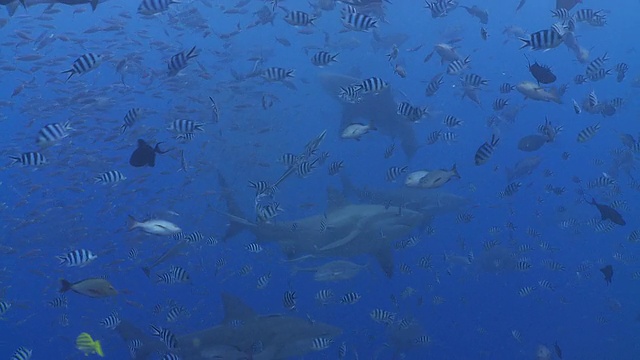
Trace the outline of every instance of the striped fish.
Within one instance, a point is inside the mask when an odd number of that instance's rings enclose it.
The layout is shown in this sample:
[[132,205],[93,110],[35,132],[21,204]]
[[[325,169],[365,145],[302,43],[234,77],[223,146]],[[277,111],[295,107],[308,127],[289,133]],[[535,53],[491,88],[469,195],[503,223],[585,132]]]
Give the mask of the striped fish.
[[374,28],[377,28],[377,20],[367,15],[360,13],[347,13],[342,16],[343,24],[347,29],[357,31],[361,31],[366,32]]
[[198,56],[195,52],[197,47],[193,46],[188,52],[183,51],[172,56],[168,63],[168,76],[175,76],[178,72],[187,67],[189,60]]
[[175,335],[168,329],[152,325],[151,324],[151,331],[153,336],[159,337],[161,341],[165,344],[168,349],[174,349],[178,347],[178,343]]
[[314,25],[313,23],[316,19],[316,18],[303,11],[291,11],[285,16],[284,20],[291,25],[296,26],[303,26]]
[[11,360],[30,360],[32,356],[32,350],[21,346],[15,350],[10,359]]
[[149,16],[161,13],[169,9],[169,6],[173,4],[178,4],[181,2],[174,0],[142,0],[142,1],[138,8],[138,14],[145,15]]
[[376,94],[381,92],[389,86],[389,84],[383,80],[377,77],[370,77],[372,78],[365,79],[360,83],[354,86],[358,89],[357,90],[362,92],[363,94],[372,93]]
[[120,181],[126,180],[126,178],[120,171],[116,170],[112,170],[103,173],[93,178],[95,183],[112,184],[116,183]]
[[339,173],[340,171],[344,166],[344,162],[341,160],[339,161],[335,161],[329,165],[328,175],[333,176]]
[[47,145],[65,138],[69,135],[69,132],[74,130],[71,126],[70,122],[66,122],[64,123],[53,123],[45,125],[42,129],[39,130],[37,138],[37,143],[41,145]]
[[580,131],[577,136],[577,141],[581,143],[587,142],[588,141],[592,139],[600,129],[600,125],[598,122],[597,124],[589,126]]
[[272,276],[270,272],[258,278],[257,283],[257,288],[263,290],[261,289],[265,289],[268,285]]
[[69,80],[74,74],[82,75],[96,68],[100,64],[102,57],[98,55],[92,53],[88,53],[81,56],[73,62],[71,69],[61,72],[64,73],[69,73],[69,75],[65,82]]
[[438,90],[439,90],[440,86],[444,84],[443,78],[442,75],[438,74],[433,78],[431,80],[427,85],[426,89],[425,90],[425,95],[428,97],[435,95]]
[[27,152],[21,154],[17,156],[9,156],[9,158],[14,161],[10,164],[12,165],[18,163],[20,163],[25,166],[39,166],[47,163],[47,160],[44,155],[38,152]]
[[335,341],[331,338],[323,337],[317,337],[319,338],[315,338],[312,340],[311,349],[316,351],[320,351],[328,348]]
[[387,170],[386,175],[386,180],[392,182],[394,182],[398,176],[407,172],[408,170],[408,166],[399,167],[397,166],[392,166]]
[[58,297],[57,297],[52,300],[48,302],[48,305],[53,308],[67,308],[68,304],[68,302],[67,298],[63,295],[62,295]]
[[358,103],[363,99],[360,95],[360,90],[361,90],[357,85],[354,85],[346,87],[341,87],[339,93],[338,92],[338,97],[342,100],[349,103]]
[[83,267],[98,257],[90,251],[85,249],[77,249],[79,250],[74,250],[66,254],[57,256],[57,258],[60,262],[59,265],[65,265],[68,267],[77,267],[75,266]]
[[138,118],[142,110],[139,108],[133,108],[126,112],[124,119],[124,123],[121,127],[121,134],[123,134],[126,130],[134,125]]
[[326,66],[333,62],[337,62],[336,58],[338,54],[333,55],[325,51],[321,51],[317,53],[311,58],[311,60],[312,64],[316,66],[321,67]]
[[295,291],[286,291],[283,295],[283,297],[282,302],[285,309],[292,311],[296,309],[296,295]]
[[470,57],[468,56],[464,59],[454,60],[450,62],[448,66],[446,71],[448,75],[457,75],[463,72],[464,70],[468,69],[470,62]]
[[523,43],[520,49],[530,47],[534,50],[548,50],[554,48],[558,46],[563,42],[563,38],[561,34],[555,29],[546,29],[531,34],[528,38],[519,38]]
[[481,165],[486,163],[490,158],[493,154],[495,148],[499,142],[500,139],[494,134],[493,134],[490,142],[484,142],[477,150],[474,157],[474,161],[476,165]]
[[354,304],[357,302],[361,299],[361,295],[359,293],[355,292],[348,292],[350,293],[346,293],[341,299],[340,302],[343,304],[347,304],[349,305]]
[[167,130],[171,131],[175,133],[182,134],[195,133],[196,131],[203,132],[204,128],[203,129],[204,123],[196,123],[195,121],[187,119],[178,119],[173,121]]
[[106,328],[106,329],[115,330],[115,328],[119,325],[121,321],[116,311],[113,311],[110,315],[100,321],[100,325]]
[[256,254],[261,252],[264,250],[262,246],[260,244],[256,243],[251,243],[245,246],[245,250],[251,253],[256,253]]
[[278,67],[272,67],[264,70],[262,74],[262,77],[269,81],[282,81],[294,77],[294,70],[286,69]]

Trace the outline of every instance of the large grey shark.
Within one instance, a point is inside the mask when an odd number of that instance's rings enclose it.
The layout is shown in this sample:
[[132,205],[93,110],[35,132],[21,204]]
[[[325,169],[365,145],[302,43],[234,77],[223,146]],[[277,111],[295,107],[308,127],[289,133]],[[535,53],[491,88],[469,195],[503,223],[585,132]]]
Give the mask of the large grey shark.
[[407,157],[411,158],[416,152],[419,146],[411,122],[397,114],[397,105],[393,98],[390,87],[376,95],[370,94],[365,95],[359,103],[349,103],[339,99],[339,93],[342,88],[346,88],[353,84],[361,81],[362,79],[353,78],[349,76],[326,72],[319,75],[320,84],[327,93],[342,105],[342,115],[340,127],[340,131],[352,123],[367,121],[375,126],[381,134],[400,139],[402,148]]
[[254,223],[241,216],[240,211],[230,195],[226,182],[221,175],[220,180],[230,213],[225,213],[232,222],[225,239],[244,229],[251,231],[259,242],[277,242],[289,259],[309,257],[349,257],[364,254],[373,255],[387,276],[392,277],[394,268],[392,245],[396,240],[407,237],[418,228],[426,226],[432,218],[431,214],[416,211],[399,206],[376,204],[349,204],[335,191],[330,191],[329,204],[326,212],[292,221],[264,222]]
[[0,0],[0,4],[5,6],[10,16],[12,16],[17,10],[21,6],[26,8],[34,5],[45,4],[52,6],[56,4],[73,5],[77,5],[90,4],[93,10],[97,9],[98,4],[108,0]]
[[[225,316],[221,324],[207,329],[177,337],[177,348],[171,351],[182,360],[229,359],[276,360],[302,356],[313,351],[313,339],[324,338],[333,339],[339,336],[343,331],[339,328],[322,322],[286,315],[259,315],[239,298],[229,294],[221,293]],[[128,345],[133,339],[142,341],[142,346],[135,351],[135,360],[145,360],[157,352],[166,352],[166,347],[157,337],[152,337],[129,322],[124,320],[115,329]],[[260,351],[256,353],[255,348],[260,343]]]

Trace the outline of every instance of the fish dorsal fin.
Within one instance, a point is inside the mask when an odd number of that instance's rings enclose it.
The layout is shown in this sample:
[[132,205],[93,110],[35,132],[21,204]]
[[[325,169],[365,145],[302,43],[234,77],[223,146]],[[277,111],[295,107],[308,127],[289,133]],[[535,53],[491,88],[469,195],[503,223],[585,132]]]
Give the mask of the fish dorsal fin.
[[246,321],[255,319],[257,315],[253,309],[246,304],[239,298],[233,295],[226,293],[221,294],[223,304],[224,314],[223,324],[229,324],[235,320],[239,320]]
[[330,213],[334,211],[347,205],[347,202],[343,193],[336,189],[328,186],[327,191],[327,208],[326,213]]

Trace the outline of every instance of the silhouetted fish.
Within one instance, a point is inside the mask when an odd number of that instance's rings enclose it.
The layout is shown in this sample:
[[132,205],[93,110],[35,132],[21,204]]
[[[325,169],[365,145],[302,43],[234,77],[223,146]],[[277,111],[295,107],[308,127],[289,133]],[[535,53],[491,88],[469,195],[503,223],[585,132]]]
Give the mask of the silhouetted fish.
[[170,150],[162,151],[158,148],[161,143],[157,143],[154,148],[149,145],[142,139],[138,139],[138,147],[132,154],[129,161],[130,165],[137,167],[141,167],[146,166],[155,167],[155,161],[156,153],[164,154]]
[[597,203],[594,198],[589,203],[597,207],[601,215],[602,221],[607,219],[616,224],[622,226],[626,225],[626,222],[618,211],[609,206]]
[[532,134],[521,138],[518,144],[518,149],[522,151],[530,152],[535,151],[539,149],[547,142],[548,142],[548,138],[545,136],[537,134]]
[[604,274],[604,280],[609,284],[612,282],[613,270],[612,266],[610,265],[608,265],[604,267],[599,270]]
[[538,84],[550,84],[556,81],[556,77],[551,70],[549,66],[539,64],[537,61],[532,64],[530,63],[529,58],[525,56],[528,62],[528,68],[533,77],[537,80]]

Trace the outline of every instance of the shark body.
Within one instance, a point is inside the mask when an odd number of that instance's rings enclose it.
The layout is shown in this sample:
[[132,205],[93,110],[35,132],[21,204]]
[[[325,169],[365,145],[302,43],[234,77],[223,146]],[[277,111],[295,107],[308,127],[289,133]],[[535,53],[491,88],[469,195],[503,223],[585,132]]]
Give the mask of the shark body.
[[[183,360],[228,359],[276,360],[302,356],[313,351],[313,340],[319,338],[328,338],[333,339],[341,334],[342,330],[334,326],[317,321],[312,322],[305,318],[283,315],[259,315],[239,298],[230,294],[222,293],[222,299],[225,315],[221,324],[210,328],[177,337],[177,348],[171,351]],[[128,344],[133,340],[140,340],[144,346],[136,350],[135,358],[139,360],[145,360],[157,352],[166,352],[166,347],[160,340],[137,328],[128,321],[123,320],[115,329],[123,340]],[[262,345],[259,353],[252,350],[258,344]]]

